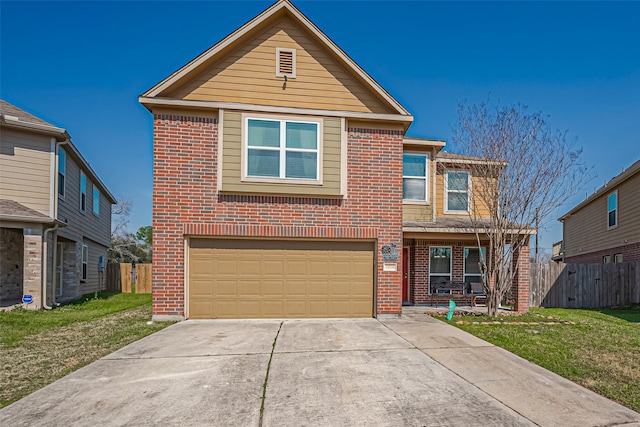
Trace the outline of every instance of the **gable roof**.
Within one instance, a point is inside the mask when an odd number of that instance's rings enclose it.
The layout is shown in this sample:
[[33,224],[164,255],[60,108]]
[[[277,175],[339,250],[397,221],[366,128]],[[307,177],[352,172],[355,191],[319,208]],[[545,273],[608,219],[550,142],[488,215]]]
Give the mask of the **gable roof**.
[[383,101],[388,104],[397,115],[403,116],[403,121],[410,122],[414,120],[411,114],[327,36],[288,0],[279,0],[256,17],[184,66],[140,96],[140,102],[153,104],[153,98],[161,98],[163,93],[176,86],[184,79],[196,72],[205,64],[218,56],[222,56],[229,50],[250,36],[256,29],[260,28],[281,16],[288,15],[302,26],[339,59],[339,61]]
[[592,194],[568,212],[559,218],[559,221],[562,221],[593,201],[614,189],[623,182],[637,174],[640,173],[640,160],[637,160],[636,162],[598,189]]

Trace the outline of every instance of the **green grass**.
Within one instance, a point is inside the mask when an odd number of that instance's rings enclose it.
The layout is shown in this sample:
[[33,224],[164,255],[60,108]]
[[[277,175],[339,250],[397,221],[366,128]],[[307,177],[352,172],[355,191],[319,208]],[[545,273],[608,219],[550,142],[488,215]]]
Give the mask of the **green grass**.
[[151,317],[151,296],[143,294],[119,294],[99,293],[87,295],[74,303],[56,308],[50,311],[31,311],[16,309],[9,312],[0,312],[0,407],[5,406],[38,389],[126,345],[165,327],[171,323],[148,323]]
[[[454,317],[450,323],[474,335],[520,356],[636,411],[640,411],[640,305],[615,309],[531,309],[530,313],[519,316],[506,316],[499,318],[502,324],[455,324],[461,320],[472,322],[495,321],[496,319],[484,316],[480,317]],[[518,325],[506,324],[513,321],[524,322],[539,322],[538,324]],[[549,324],[557,320],[576,324]]]

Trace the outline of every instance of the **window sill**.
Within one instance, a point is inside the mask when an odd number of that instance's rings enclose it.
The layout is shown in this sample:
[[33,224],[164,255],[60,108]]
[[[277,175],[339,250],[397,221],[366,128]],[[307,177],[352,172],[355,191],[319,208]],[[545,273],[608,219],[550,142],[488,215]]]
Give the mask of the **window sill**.
[[403,204],[410,205],[419,205],[428,206],[430,205],[429,200],[417,200],[407,199],[403,199]]
[[287,184],[305,186],[322,186],[323,184],[322,179],[314,179],[316,180],[308,179],[284,178],[253,177],[243,177],[240,182],[255,183],[278,184]]

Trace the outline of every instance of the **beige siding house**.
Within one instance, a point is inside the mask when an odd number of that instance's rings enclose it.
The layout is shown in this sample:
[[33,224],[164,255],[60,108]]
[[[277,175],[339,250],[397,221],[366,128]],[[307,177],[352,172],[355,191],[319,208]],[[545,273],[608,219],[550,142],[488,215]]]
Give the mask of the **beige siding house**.
[[24,301],[27,308],[38,308],[74,299],[84,294],[104,289],[105,280],[103,268],[110,243],[111,207],[115,199],[71,141],[70,136],[64,129],[52,125],[0,99],[0,307]]
[[575,263],[609,263],[635,261],[640,261],[640,159],[628,168],[610,181],[581,203],[560,218],[563,228],[564,261]]

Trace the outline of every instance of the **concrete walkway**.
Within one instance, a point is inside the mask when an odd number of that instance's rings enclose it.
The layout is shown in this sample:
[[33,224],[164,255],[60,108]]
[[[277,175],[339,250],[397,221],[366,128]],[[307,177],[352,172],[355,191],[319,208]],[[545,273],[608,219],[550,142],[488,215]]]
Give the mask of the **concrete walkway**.
[[524,360],[424,314],[415,308],[406,310],[401,319],[379,321],[374,319],[344,320],[293,320],[187,321],[174,325],[124,348],[0,410],[0,426],[74,426],[169,425],[192,426],[464,426],[640,426],[640,415]]

